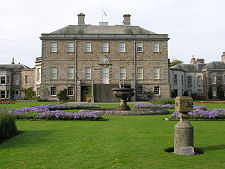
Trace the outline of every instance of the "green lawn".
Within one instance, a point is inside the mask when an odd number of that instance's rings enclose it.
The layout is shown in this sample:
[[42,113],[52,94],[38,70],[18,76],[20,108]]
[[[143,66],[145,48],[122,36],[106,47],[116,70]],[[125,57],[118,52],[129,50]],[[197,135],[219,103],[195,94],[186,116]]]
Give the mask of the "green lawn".
[[[225,168],[225,162],[224,158],[225,150],[225,121],[190,121],[194,127],[194,146],[203,150],[205,154],[192,156],[180,156],[165,152],[164,148],[173,147],[173,141],[174,125],[178,122],[174,121],[166,121],[162,119],[170,115],[164,115],[162,116],[107,116],[108,121],[17,121],[18,130],[24,131],[24,133],[8,140],[0,145],[0,169],[10,168],[25,168],[68,169],[72,168],[79,169],[102,168],[138,169],[151,168],[155,169],[162,168],[183,168],[185,169],[190,168],[203,169],[208,168],[217,169]],[[219,104],[204,104],[213,108],[225,108],[225,105]],[[16,103],[14,106],[20,107],[23,103]],[[103,107],[108,107],[111,105],[100,105]]]

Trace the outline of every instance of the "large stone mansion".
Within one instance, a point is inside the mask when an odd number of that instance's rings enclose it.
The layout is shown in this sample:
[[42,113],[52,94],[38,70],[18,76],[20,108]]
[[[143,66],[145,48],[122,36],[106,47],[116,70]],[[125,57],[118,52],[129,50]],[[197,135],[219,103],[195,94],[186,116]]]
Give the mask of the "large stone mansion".
[[123,25],[119,25],[109,26],[107,22],[100,22],[99,25],[93,25],[85,24],[85,15],[81,13],[78,16],[78,25],[70,25],[50,33],[45,33],[41,35],[42,44],[41,71],[41,82],[37,88],[40,92],[41,99],[56,99],[56,95],[60,90],[67,89],[70,100],[77,101],[86,101],[89,89],[92,88],[92,97],[93,101],[110,102],[116,99],[112,94],[111,89],[118,86],[121,80],[131,84],[131,87],[136,89],[136,93],[132,100],[145,100],[144,92],[152,90],[156,97],[165,98],[170,97],[168,59],[168,52],[167,43],[169,39],[167,34],[158,34],[142,28],[138,26],[132,26],[130,20],[131,16],[127,14],[123,16]]

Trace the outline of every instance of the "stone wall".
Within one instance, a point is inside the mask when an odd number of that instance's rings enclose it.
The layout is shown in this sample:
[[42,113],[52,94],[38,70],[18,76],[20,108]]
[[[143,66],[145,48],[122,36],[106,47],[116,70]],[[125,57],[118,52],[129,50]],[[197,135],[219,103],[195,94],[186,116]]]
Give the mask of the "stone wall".
[[[208,97],[210,92],[212,92],[212,90],[216,90],[217,96],[213,96],[213,98],[217,99],[219,95],[223,95],[225,100],[225,79],[224,81],[225,75],[225,71],[223,70],[206,70],[204,71],[203,72],[203,94],[207,99]],[[212,76],[215,75],[216,77],[216,84],[212,84]]]
[[[73,85],[75,91],[74,98],[75,101],[79,101],[81,92],[80,85],[76,83],[79,81],[85,81],[85,67],[91,67],[91,78],[95,84],[102,84],[101,71],[103,67],[109,68],[109,84],[118,84],[120,79],[120,67],[126,67],[126,80],[134,81],[137,86],[139,84],[149,86],[146,88],[152,88],[156,85],[160,86],[160,96],[166,98],[170,97],[170,93],[168,65],[168,56],[167,41],[156,41],[160,43],[160,52],[154,53],[153,50],[153,40],[111,40],[107,40],[42,40],[42,77],[41,84],[42,88],[46,88],[49,90],[51,86],[56,86],[58,92],[63,86],[66,88]],[[136,80],[136,67],[143,67],[144,71],[144,75],[143,80]],[[50,79],[50,67],[57,67],[57,79],[53,80]],[[74,79],[70,80],[67,77],[67,67],[74,67]],[[50,42],[57,42],[58,51],[55,53],[50,53]],[[143,42],[143,52],[135,52],[135,42]],[[160,67],[160,79],[156,80],[154,78],[154,67]],[[102,42],[109,42],[109,52],[105,53],[102,52]],[[67,42],[74,42],[74,52],[68,53],[67,50]],[[126,52],[121,53],[119,50],[119,42],[125,42],[126,46]],[[85,52],[85,42],[91,42],[91,46],[92,50],[89,54]],[[106,56],[109,60],[109,63],[105,64],[102,64],[102,58]],[[46,99],[50,99],[50,96],[46,96]],[[77,79],[75,75],[77,71]]]
[[[29,69],[27,70],[23,70],[21,73],[21,86],[22,88],[21,97],[24,97],[25,95],[25,93],[23,91],[31,87],[34,91],[35,81],[35,69]],[[27,81],[26,79],[27,76]]]

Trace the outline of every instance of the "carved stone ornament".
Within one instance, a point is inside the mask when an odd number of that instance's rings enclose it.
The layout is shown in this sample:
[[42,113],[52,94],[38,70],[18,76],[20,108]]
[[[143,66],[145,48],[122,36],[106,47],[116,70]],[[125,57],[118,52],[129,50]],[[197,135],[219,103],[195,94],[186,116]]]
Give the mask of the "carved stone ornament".
[[112,64],[110,62],[110,58],[109,60],[108,56],[102,56],[104,57],[100,58],[100,64]]

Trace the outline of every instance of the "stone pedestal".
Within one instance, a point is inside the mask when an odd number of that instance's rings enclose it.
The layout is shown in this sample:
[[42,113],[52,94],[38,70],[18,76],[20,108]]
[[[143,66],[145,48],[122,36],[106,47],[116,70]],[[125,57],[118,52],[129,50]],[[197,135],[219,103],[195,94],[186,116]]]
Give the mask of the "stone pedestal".
[[[185,115],[181,114],[180,118],[180,122],[175,125],[174,130],[175,128],[174,137],[174,153],[177,154],[181,155],[182,154],[181,149],[181,147],[189,147],[189,146],[193,147],[193,126],[189,123],[187,115]],[[191,153],[189,154],[185,154],[188,155],[194,155]]]
[[126,100],[121,99],[120,106],[116,109],[119,110],[130,110],[130,108],[127,104]]

